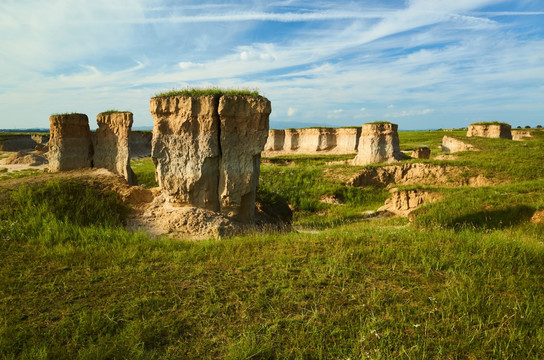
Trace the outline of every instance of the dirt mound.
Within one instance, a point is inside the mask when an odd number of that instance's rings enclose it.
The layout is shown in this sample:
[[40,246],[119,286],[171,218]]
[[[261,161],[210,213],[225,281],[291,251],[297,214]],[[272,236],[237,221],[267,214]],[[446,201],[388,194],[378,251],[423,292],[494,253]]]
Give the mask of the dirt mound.
[[49,163],[45,156],[33,153],[21,152],[17,152],[4,159],[3,164],[8,165],[21,165],[38,166],[43,165]]
[[361,173],[355,176],[348,181],[348,185],[357,186],[386,186],[391,184],[441,186],[485,186],[493,184],[490,180],[481,175],[471,176],[467,176],[467,168],[458,167],[447,165],[439,165],[415,163],[408,163],[410,164],[394,165],[379,167],[375,167],[363,169]]
[[378,211],[387,211],[399,216],[409,216],[410,213],[425,203],[439,201],[441,197],[438,193],[432,192],[417,189],[415,190],[393,191],[391,197],[385,201],[385,205],[378,209]]
[[531,223],[534,223],[539,224],[544,223],[544,210],[537,210],[530,219]]
[[159,194],[143,207],[132,213],[127,222],[127,228],[132,231],[142,230],[152,236],[166,235],[170,237],[189,237],[195,239],[201,239],[214,237],[217,238],[230,235],[234,235],[238,228],[237,224],[217,213],[212,211],[189,206],[181,207],[177,204],[168,202],[162,194]]

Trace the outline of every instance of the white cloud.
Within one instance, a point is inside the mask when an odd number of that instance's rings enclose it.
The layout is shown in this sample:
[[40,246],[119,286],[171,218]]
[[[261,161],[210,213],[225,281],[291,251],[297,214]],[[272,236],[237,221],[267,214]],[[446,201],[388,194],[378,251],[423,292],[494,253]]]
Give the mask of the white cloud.
[[360,111],[362,112],[366,111],[366,108],[365,107],[361,107]]
[[298,111],[292,107],[289,107],[287,111],[287,116],[291,116],[296,115],[294,114]]
[[421,110],[403,110],[398,112],[385,114],[384,117],[389,118],[407,117],[410,116],[422,116],[427,115],[433,112],[435,110],[433,109],[423,109]]
[[187,70],[204,67],[204,64],[199,63],[187,62],[179,62],[178,65],[181,70]]
[[332,119],[339,119],[344,111],[343,109],[337,109],[329,111],[328,112],[327,118]]

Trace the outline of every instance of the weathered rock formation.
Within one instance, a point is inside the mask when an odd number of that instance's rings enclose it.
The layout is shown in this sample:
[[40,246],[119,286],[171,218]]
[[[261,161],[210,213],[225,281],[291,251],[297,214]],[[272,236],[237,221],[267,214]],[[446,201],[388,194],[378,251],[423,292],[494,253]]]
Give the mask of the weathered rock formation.
[[495,138],[512,139],[511,126],[507,124],[503,124],[485,123],[480,124],[476,123],[469,126],[466,136],[468,137],[477,136],[482,137]]
[[270,130],[267,142],[265,145],[264,156],[271,156],[289,154],[352,154],[357,152],[357,148],[360,132],[360,128],[307,128],[303,129]]
[[385,166],[381,167],[371,167],[363,169],[360,173],[349,180],[346,184],[354,186],[387,186],[392,184],[415,185],[456,186],[482,186],[491,185],[490,181],[481,175],[472,175],[467,174],[467,168],[444,165],[439,165],[416,163],[405,163],[407,164]]
[[421,147],[412,151],[411,156],[412,158],[419,159],[429,159],[431,154],[431,150],[427,147]]
[[94,134],[93,139],[94,152],[93,159],[93,166],[97,168],[104,168],[116,174],[123,176],[129,184],[133,185],[137,183],[136,178],[130,166],[130,156],[129,139],[133,122],[133,114],[130,112],[105,112],[97,115],[97,120],[98,128]]
[[354,165],[365,165],[375,163],[400,161],[406,157],[400,150],[398,134],[398,125],[390,123],[369,123],[362,126],[361,134],[358,147],[358,153],[353,162]]
[[440,195],[434,192],[425,191],[415,189],[417,190],[406,190],[400,191],[396,190],[392,192],[392,196],[386,200],[384,206],[380,207],[377,211],[387,211],[399,216],[409,216],[410,213],[425,203],[434,202],[440,200]]
[[479,149],[478,149],[472,145],[453,137],[448,136],[444,136],[442,140],[442,144],[441,147],[442,151],[447,152],[454,153],[464,151],[479,151]]
[[262,97],[231,95],[210,95],[195,97],[184,95],[151,98],[150,111],[154,118],[154,125],[152,147],[152,157],[155,164],[157,181],[170,202],[218,212],[229,218],[246,223],[253,222],[255,211],[255,197],[259,174],[260,154],[266,142],[268,134],[268,118],[271,111],[270,101]]
[[93,149],[88,119],[85,114],[81,114],[73,113],[74,114],[53,115],[49,117],[50,125],[50,136],[48,158],[49,156],[49,169],[52,171],[61,171],[82,168],[88,168],[92,167],[92,163]]
[[532,134],[531,130],[513,130],[511,131],[512,135],[512,140],[514,140],[521,141],[530,139],[533,137]]

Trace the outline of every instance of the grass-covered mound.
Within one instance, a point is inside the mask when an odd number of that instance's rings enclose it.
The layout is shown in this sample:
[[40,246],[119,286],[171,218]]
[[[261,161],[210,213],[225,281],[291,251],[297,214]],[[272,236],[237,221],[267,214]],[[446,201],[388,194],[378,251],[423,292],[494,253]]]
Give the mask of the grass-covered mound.
[[255,97],[259,96],[258,90],[238,89],[220,88],[214,87],[209,88],[197,88],[175,89],[170,90],[158,93],[154,97],[186,96],[190,96],[194,97],[210,95],[243,95]]

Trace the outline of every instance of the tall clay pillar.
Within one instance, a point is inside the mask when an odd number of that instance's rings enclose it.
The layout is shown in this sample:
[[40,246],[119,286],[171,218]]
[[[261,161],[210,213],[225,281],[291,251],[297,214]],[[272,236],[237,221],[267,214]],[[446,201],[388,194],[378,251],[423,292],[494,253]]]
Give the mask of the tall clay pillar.
[[269,125],[269,116],[271,112],[271,104],[269,100],[263,97],[256,97],[245,95],[224,95],[220,98],[218,111],[220,120],[220,143],[221,151],[219,189],[220,212],[225,216],[246,223],[252,223],[255,218],[255,211],[256,189],[259,182],[261,153],[267,141]]
[[217,111],[219,100],[219,95],[210,95],[195,97],[187,95],[156,97],[150,100],[150,111],[154,119],[152,146],[152,158],[155,165],[157,181],[163,192],[171,202],[189,205],[214,211],[219,211],[218,191],[220,151],[219,142],[219,117]]
[[152,98],[150,102],[150,111],[154,118],[154,124],[152,146],[152,157],[155,164],[157,180],[163,192],[171,202],[220,212],[225,216],[241,222],[250,223],[254,221],[256,190],[259,178],[260,156],[268,137],[269,117],[271,110],[270,101],[260,96],[216,94],[199,96],[179,95]]
[[52,171],[60,171],[92,167],[93,148],[88,118],[85,114],[72,113],[72,114],[51,115],[49,119],[50,123],[50,136],[48,158],[49,156],[49,169]]
[[94,151],[93,162],[95,168],[105,168],[124,177],[130,185],[136,185],[136,178],[130,166],[130,160],[129,139],[133,122],[133,114],[130,112],[105,112],[97,115],[97,120],[98,128],[93,139]]
[[400,150],[398,134],[398,125],[386,122],[366,123],[362,127],[358,147],[358,153],[353,162],[354,165],[362,165],[385,162],[392,162],[400,160],[406,157]]

